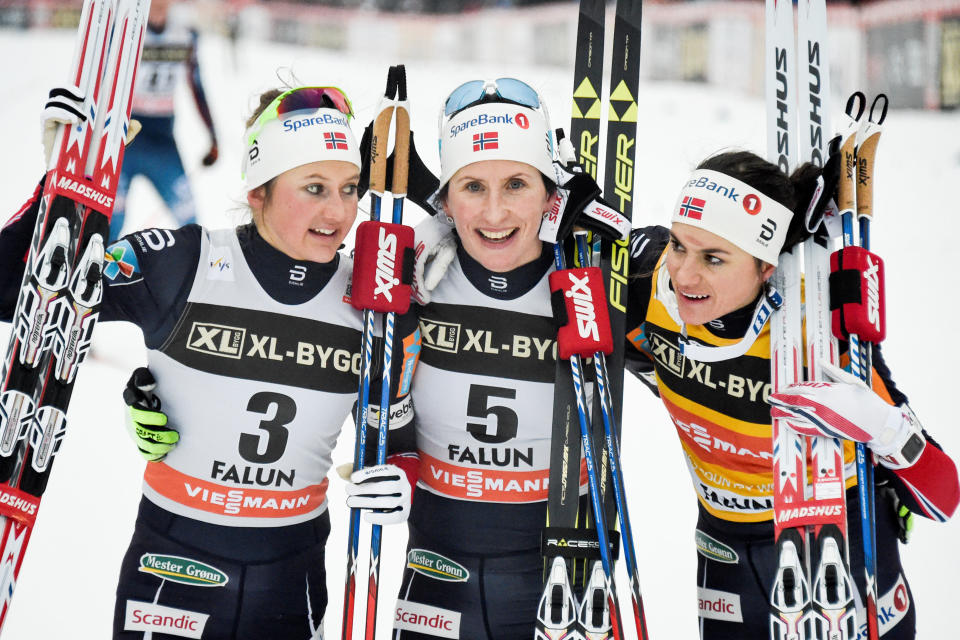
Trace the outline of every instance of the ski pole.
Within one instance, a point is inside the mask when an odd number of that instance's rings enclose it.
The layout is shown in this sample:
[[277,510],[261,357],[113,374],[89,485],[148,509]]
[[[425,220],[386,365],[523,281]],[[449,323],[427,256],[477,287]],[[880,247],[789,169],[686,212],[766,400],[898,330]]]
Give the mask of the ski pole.
[[[610,545],[604,505],[601,495],[596,460],[592,444],[592,432],[590,426],[590,416],[583,381],[582,356],[578,353],[572,353],[569,357],[572,380],[577,402],[577,409],[583,457],[586,465],[592,512],[595,520],[607,603],[606,612],[601,608],[596,608],[604,617],[609,616],[609,624],[613,639],[622,640],[623,636],[622,618],[616,593],[614,580],[613,565],[610,555]],[[554,259],[557,272],[561,272],[566,269],[562,246],[559,242],[554,247]],[[596,620],[593,626],[606,628],[606,620]]]
[[[599,396],[609,465],[621,531],[621,537],[635,616],[635,623],[639,640],[647,640],[649,636],[647,631],[635,549],[627,505],[623,476],[620,464],[620,449],[619,440],[614,429],[614,419],[607,372],[606,358],[602,350],[593,354],[596,383],[596,392]],[[580,265],[588,264],[588,250],[585,231],[577,230],[574,234]]]
[[[382,198],[386,188],[386,169],[389,128],[392,120],[398,83],[392,67],[388,74],[386,90],[381,100],[374,120],[371,147],[370,183],[371,207],[370,219],[379,221],[381,214]],[[366,448],[366,431],[369,397],[374,327],[374,313],[372,309],[363,309],[362,359],[358,395],[358,403],[356,419],[356,440],[353,470],[359,470],[364,467]],[[359,550],[360,509],[351,508],[348,535],[347,564],[342,625],[342,640],[352,640],[356,590],[356,575]]]
[[[872,172],[876,148],[887,112],[888,103],[886,95],[880,94],[874,99],[868,118],[860,123],[852,146],[853,162],[844,178],[855,193],[854,206],[846,208],[841,214],[844,247],[858,246],[865,250],[870,251],[870,225],[873,213],[872,200]],[[870,640],[879,639],[878,601],[876,579],[876,521],[873,459],[864,443],[858,442],[856,446],[856,459],[861,528],[863,540],[867,606],[867,627]],[[870,387],[872,383],[872,342],[861,341],[859,335],[851,333],[848,338],[851,370]],[[859,223],[858,228],[854,226],[854,213]],[[874,114],[879,104],[881,109],[880,114]],[[848,101],[848,115],[852,105]]]
[[[390,69],[396,73],[397,99],[395,110],[395,138],[393,171],[391,189],[393,202],[392,225],[402,225],[404,201],[407,187],[410,122],[407,98],[405,69],[402,64]],[[392,310],[386,313],[384,321],[384,350],[376,464],[381,465],[386,462],[389,424],[392,360],[394,329],[396,312]],[[366,618],[366,640],[374,640],[378,600],[379,572],[382,535],[382,524],[373,524],[371,532],[371,543]]]

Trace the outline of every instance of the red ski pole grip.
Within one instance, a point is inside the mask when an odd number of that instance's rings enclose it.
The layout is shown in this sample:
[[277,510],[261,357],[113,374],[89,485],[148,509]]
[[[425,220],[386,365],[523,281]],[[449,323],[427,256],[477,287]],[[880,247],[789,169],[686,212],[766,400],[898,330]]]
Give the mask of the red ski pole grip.
[[861,340],[877,344],[885,338],[886,328],[885,318],[884,263],[880,257],[861,247],[851,246],[838,250],[831,255],[830,300],[833,333],[839,339],[847,340],[850,334],[856,334]]
[[414,255],[414,231],[411,226],[373,221],[364,221],[357,227],[350,301],[353,307],[361,310],[368,309],[377,312],[406,313],[409,309],[412,290]]
[[613,350],[613,340],[602,277],[601,269],[595,267],[560,270],[550,273],[549,280],[555,316],[561,324],[557,339],[559,356],[564,359],[568,359],[575,354],[585,357],[591,357],[598,351],[609,355]]

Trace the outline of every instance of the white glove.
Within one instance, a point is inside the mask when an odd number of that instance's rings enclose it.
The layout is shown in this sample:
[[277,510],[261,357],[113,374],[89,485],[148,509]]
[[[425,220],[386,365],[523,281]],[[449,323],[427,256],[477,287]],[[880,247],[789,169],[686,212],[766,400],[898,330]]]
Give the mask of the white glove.
[[42,141],[44,153],[45,166],[49,166],[58,127],[62,124],[67,125],[76,125],[86,121],[86,115],[83,110],[83,105],[85,98],[78,87],[73,85],[52,88],[49,93],[48,100],[41,115],[42,125]]
[[[76,125],[85,122],[87,118],[83,104],[85,99],[79,88],[74,85],[67,85],[51,89],[48,96],[48,100],[41,115],[42,133],[42,138],[45,166],[49,167],[53,151],[57,130],[60,125]],[[129,145],[142,128],[141,123],[135,119],[131,119],[128,124],[125,144]]]
[[885,466],[895,469],[911,466],[919,457],[926,443],[919,423],[907,404],[896,406],[889,405],[856,377],[832,365],[823,364],[824,373],[837,382],[808,382],[791,385],[770,397],[771,417],[784,419],[798,432],[805,435],[834,437],[866,443]]
[[454,227],[440,219],[442,214],[428,217],[415,226],[415,257],[413,291],[414,299],[423,306],[431,301],[430,292],[439,284],[456,255],[456,239]]
[[406,522],[409,515],[412,493],[406,473],[396,465],[384,464],[361,469],[350,474],[350,482],[346,485],[347,505],[351,508],[365,509],[363,516],[369,523],[382,525]]

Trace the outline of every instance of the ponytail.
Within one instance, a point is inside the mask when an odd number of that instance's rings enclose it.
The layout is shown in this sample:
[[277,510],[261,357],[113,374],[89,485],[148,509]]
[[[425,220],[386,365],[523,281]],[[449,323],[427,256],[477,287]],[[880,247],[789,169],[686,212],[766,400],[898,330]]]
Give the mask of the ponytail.
[[263,92],[259,97],[259,104],[254,110],[251,116],[245,121],[245,128],[248,129],[255,123],[257,119],[272,102],[277,97],[283,93],[285,89],[274,88]]

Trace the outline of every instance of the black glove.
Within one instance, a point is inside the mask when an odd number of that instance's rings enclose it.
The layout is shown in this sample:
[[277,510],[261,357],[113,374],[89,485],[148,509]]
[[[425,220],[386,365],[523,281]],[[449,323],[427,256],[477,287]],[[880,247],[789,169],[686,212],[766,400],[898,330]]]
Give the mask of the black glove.
[[540,239],[546,242],[561,242],[568,238],[575,227],[586,229],[597,233],[610,240],[625,239],[630,233],[630,221],[602,199],[600,187],[592,177],[584,171],[576,161],[573,149],[568,140],[564,139],[562,130],[558,130],[557,135],[560,161],[555,161],[553,165],[557,187],[557,203],[544,217],[540,230]]
[[[409,144],[408,175],[408,182],[406,198],[420,207],[430,215],[436,215],[436,211],[430,201],[431,196],[439,189],[439,180],[424,164],[415,147],[414,134],[411,130]],[[365,129],[360,144],[360,152],[362,160],[362,164],[358,186],[358,194],[361,198],[369,190],[369,180],[370,168],[369,161],[373,123],[372,121]],[[387,158],[386,181],[386,189],[390,190],[392,186],[392,181],[394,158],[394,152]]]
[[203,157],[202,162],[202,166],[207,167],[211,166],[217,161],[219,154],[218,149],[218,145],[216,141],[211,143],[211,146],[207,154]]
[[837,136],[829,142],[829,154],[823,168],[808,162],[803,165],[790,177],[796,192],[797,203],[780,254],[789,251],[812,236],[827,238],[830,232],[824,221],[832,202],[836,201],[841,169],[841,156],[839,152],[840,136]]

